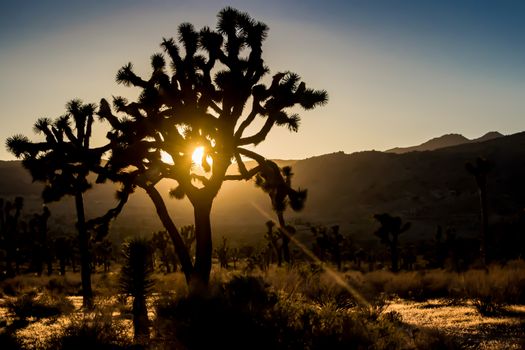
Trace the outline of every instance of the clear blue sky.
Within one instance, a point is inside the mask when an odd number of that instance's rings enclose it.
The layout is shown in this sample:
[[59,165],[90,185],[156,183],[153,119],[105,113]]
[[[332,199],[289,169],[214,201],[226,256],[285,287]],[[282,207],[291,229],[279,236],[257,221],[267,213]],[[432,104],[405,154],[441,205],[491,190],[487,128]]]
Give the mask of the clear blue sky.
[[[298,134],[290,134],[284,130],[275,131],[259,148],[263,154],[273,158],[300,158],[342,150],[346,152],[417,144],[429,138],[452,132],[461,133],[468,137],[477,137],[493,129],[507,134],[525,130],[525,2],[518,0],[424,1],[369,0],[353,1],[187,1],[146,1],[124,0],[88,1],[51,1],[3,1],[0,5],[0,138],[2,142],[10,135],[22,133],[32,137],[32,125],[39,116],[56,117],[63,113],[65,103],[74,97],[91,103],[116,95],[133,96],[134,91],[116,84],[113,79],[119,67],[132,60],[140,73],[147,73],[149,55],[160,50],[158,45],[163,36],[175,36],[178,23],[189,21],[200,27],[204,25],[216,26],[215,14],[223,7],[231,5],[268,24],[271,30],[264,49],[264,56],[272,72],[291,70],[299,73],[311,87],[328,89],[330,101],[326,107],[302,114],[302,123]],[[13,159],[2,146],[0,159]],[[100,131],[97,136],[101,141],[105,133]]]

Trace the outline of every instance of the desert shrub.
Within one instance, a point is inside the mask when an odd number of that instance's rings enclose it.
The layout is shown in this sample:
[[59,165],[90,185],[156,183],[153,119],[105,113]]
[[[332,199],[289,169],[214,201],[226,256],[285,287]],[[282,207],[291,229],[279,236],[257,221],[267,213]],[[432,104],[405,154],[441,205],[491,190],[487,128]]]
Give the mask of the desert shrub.
[[525,265],[520,261],[516,261],[504,266],[493,265],[486,270],[470,270],[464,273],[461,279],[457,281],[458,288],[466,298],[470,299],[477,310],[483,315],[493,315],[502,312],[507,305],[525,303]]
[[19,275],[0,282],[0,290],[2,290],[5,295],[12,296],[20,295],[32,290],[35,290],[39,292],[49,291],[56,294],[65,294],[72,295],[77,294],[80,288],[80,277],[78,273],[75,274],[71,273],[66,276],[38,276],[31,274]]
[[451,289],[452,281],[457,278],[457,274],[442,270],[431,270],[427,271],[420,271],[400,272],[396,274],[389,271],[376,271],[364,274],[366,292],[374,294],[385,293],[391,296],[395,296],[407,299],[418,300],[424,300],[432,298],[438,298],[449,297],[451,294]]
[[45,289],[52,293],[59,294],[74,295],[78,294],[81,287],[80,280],[73,281],[73,280],[64,276],[50,278],[45,287]]
[[14,332],[4,328],[3,330],[0,330],[0,343],[2,350],[17,350],[22,349],[24,348],[21,343],[17,338]]
[[8,296],[15,296],[23,289],[24,285],[21,279],[16,277],[14,278],[10,278],[5,280],[1,282],[2,292],[4,294]]
[[23,323],[27,322],[29,318],[33,317],[37,319],[56,316],[71,312],[74,308],[73,304],[66,298],[64,296],[44,293],[39,295],[34,291],[33,291],[6,301],[6,306],[8,311],[18,322]]
[[234,349],[379,349],[428,348],[423,340],[419,339],[419,346],[414,346],[413,329],[403,323],[398,313],[386,313],[383,308],[372,315],[363,312],[359,309],[340,308],[336,303],[316,303],[302,293],[291,294],[267,285],[262,278],[251,276],[235,276],[230,281],[214,287],[214,291],[208,296],[191,296],[179,298],[165,298],[156,302],[157,316],[154,328],[158,332],[154,338],[159,347],[166,348],[205,349],[209,348]]
[[118,278],[118,274],[108,273],[103,273],[99,274],[93,274],[92,279],[95,294],[99,296],[110,296],[115,294],[115,290],[118,290],[118,284],[119,286]]
[[135,349],[139,349],[140,347],[132,345],[130,339],[127,335],[128,330],[125,326],[114,321],[109,311],[102,309],[95,313],[82,315],[82,316],[73,317],[70,324],[64,329],[63,333],[54,336],[48,343],[48,349],[70,350],[95,349],[100,350]]
[[265,315],[275,303],[275,299],[272,294],[267,292],[262,279],[255,277],[235,277],[230,281],[216,287],[212,294],[207,296],[192,296],[176,299],[162,299],[157,304],[157,317],[154,328],[158,331],[157,340],[167,348],[177,348],[182,344],[183,348],[196,349],[218,348],[223,349],[243,349],[248,346],[254,349],[264,349],[275,348],[274,337],[261,323]]

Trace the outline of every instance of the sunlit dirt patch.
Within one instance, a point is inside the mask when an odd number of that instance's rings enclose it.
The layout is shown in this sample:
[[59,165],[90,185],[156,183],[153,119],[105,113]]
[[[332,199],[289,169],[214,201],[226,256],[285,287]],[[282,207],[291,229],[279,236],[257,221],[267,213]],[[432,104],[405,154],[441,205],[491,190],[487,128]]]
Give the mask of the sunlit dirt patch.
[[522,349],[525,344],[525,305],[508,306],[506,312],[494,317],[481,316],[474,306],[469,302],[457,304],[451,304],[448,300],[440,299],[432,299],[422,302],[417,302],[402,300],[396,300],[389,304],[387,311],[395,311],[400,313],[404,322],[420,327],[437,329],[457,338],[464,344],[466,348],[475,349]]

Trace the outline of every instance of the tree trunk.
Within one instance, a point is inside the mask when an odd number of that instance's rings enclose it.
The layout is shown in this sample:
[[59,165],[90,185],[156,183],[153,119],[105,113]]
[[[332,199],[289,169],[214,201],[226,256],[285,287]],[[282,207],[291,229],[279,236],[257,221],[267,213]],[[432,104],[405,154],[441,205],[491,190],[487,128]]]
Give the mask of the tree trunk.
[[398,267],[398,236],[394,234],[392,235],[391,252],[391,270],[394,272],[398,272],[399,268]]
[[488,206],[486,188],[485,184],[479,187],[479,191],[481,211],[481,239],[480,252],[482,264],[486,267],[488,264],[490,259],[490,255],[488,251],[489,242],[488,231]]
[[285,221],[282,212],[278,212],[278,219],[281,231],[282,243],[282,256],[285,262],[288,264],[290,263],[290,255],[289,244],[290,240],[289,233],[287,229]]
[[77,228],[79,235],[79,246],[81,258],[81,278],[83,302],[83,307],[90,309],[93,307],[93,296],[91,282],[91,272],[89,248],[89,239],[86,226],[83,198],[82,193],[78,192],[75,196],[75,200],[77,215]]
[[147,309],[146,302],[144,298],[135,296],[133,299],[133,306],[132,310],[133,316],[134,338],[140,343],[143,343],[149,339],[149,322],[147,314]]
[[195,234],[196,236],[196,256],[194,273],[192,276],[190,287],[194,293],[202,290],[206,290],[209,282],[212,262],[212,249],[211,228],[210,217],[212,202],[211,200],[203,200],[198,203],[194,203]]
[[192,272],[193,274],[193,266],[187,249],[181,237],[168,212],[165,204],[160,194],[155,187],[149,185],[145,190],[154,204],[158,215],[164,227],[168,232],[180,261],[182,270],[185,276],[187,283],[190,283]]

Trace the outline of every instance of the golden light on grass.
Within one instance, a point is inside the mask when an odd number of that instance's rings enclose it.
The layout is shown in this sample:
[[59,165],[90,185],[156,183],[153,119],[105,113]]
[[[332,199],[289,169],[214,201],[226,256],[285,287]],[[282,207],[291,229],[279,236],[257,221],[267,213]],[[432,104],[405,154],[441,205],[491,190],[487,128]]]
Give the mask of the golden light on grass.
[[[345,280],[341,273],[333,269],[327,264],[321,260],[309,249],[302,243],[293,236],[288,234],[284,229],[283,233],[287,235],[289,239],[307,255],[311,259],[317,263],[327,274],[331,278],[353,296],[357,303],[371,310],[372,305],[354,288],[348,283]],[[263,216],[272,221],[272,216],[254,202],[251,202],[254,208],[260,212]]]

